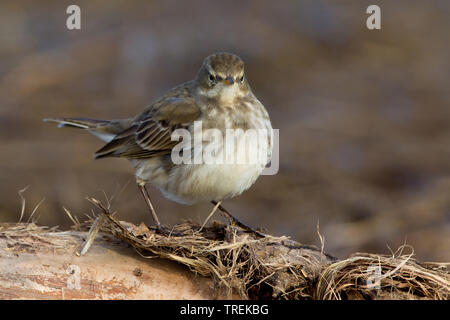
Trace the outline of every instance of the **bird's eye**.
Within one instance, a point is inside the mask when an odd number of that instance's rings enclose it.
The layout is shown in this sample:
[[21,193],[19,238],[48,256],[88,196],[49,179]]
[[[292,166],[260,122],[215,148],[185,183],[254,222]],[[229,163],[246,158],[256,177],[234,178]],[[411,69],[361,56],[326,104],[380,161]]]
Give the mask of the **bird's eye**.
[[244,75],[240,78],[240,82],[243,83],[244,81]]
[[213,82],[215,81],[215,77],[211,74],[209,74],[209,79],[212,83]]

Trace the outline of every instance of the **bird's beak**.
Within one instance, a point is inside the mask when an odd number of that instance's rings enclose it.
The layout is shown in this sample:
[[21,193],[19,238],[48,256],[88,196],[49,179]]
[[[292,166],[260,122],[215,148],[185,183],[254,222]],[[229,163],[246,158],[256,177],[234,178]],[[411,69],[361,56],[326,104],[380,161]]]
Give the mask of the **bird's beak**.
[[230,85],[234,84],[234,79],[230,76],[226,77],[223,81],[223,83],[227,84],[225,85]]

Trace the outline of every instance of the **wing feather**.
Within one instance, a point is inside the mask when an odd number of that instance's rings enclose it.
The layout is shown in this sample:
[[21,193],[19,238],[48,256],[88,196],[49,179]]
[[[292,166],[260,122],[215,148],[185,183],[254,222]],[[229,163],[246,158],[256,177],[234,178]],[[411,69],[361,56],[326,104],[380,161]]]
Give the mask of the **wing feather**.
[[171,141],[171,134],[176,128],[188,126],[200,117],[200,110],[191,97],[183,97],[181,98],[170,96],[166,98],[159,100],[136,118],[132,125],[116,135],[111,141],[95,153],[95,158],[112,157],[123,157],[131,159],[143,159],[170,153],[172,149],[179,141]]

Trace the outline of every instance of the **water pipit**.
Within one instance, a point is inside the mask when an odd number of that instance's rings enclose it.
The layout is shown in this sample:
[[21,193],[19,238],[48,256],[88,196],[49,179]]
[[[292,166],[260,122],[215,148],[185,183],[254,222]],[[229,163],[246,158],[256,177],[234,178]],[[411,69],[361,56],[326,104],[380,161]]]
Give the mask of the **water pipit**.
[[[158,228],[163,230],[145,185],[149,183],[159,189],[167,198],[183,204],[192,204],[204,202],[211,202],[238,224],[243,225],[231,216],[220,204],[223,200],[239,195],[254,183],[270,160],[272,149],[272,129],[268,113],[262,104],[253,93],[244,72],[244,63],[240,57],[229,53],[215,53],[205,58],[194,80],[183,83],[170,90],[133,118],[114,120],[98,120],[83,118],[56,118],[44,120],[58,122],[60,126],[69,126],[85,129],[105,141],[106,145],[95,153],[95,158],[120,157],[130,160],[134,168],[137,183]],[[249,142],[247,133],[256,131],[266,133]],[[205,155],[205,151],[209,151],[208,160],[196,161],[196,155]],[[173,136],[180,131],[194,136],[189,139],[178,135],[178,140]],[[214,139],[204,137],[207,132],[216,134]],[[198,125],[202,129],[200,139],[196,138]],[[177,156],[185,161],[174,161]],[[241,159],[234,157],[238,151]],[[255,159],[255,150],[259,152]],[[223,138],[217,137],[218,132]],[[231,139],[227,134],[231,132]]]

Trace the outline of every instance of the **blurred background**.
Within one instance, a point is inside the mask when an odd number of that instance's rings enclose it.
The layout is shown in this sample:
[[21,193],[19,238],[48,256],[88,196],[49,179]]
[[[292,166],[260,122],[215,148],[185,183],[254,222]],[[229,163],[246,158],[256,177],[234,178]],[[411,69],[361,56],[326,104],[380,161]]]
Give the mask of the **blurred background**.
[[[34,215],[40,224],[68,227],[71,223],[64,212],[63,206],[81,220],[93,209],[84,197],[109,198],[120,219],[150,224],[152,220],[135,184],[130,164],[122,159],[93,160],[94,153],[103,143],[84,131],[72,129],[57,129],[55,125],[41,122],[44,117],[87,117],[103,119],[132,117],[171,87],[194,77],[205,56],[216,51],[234,52],[245,60],[247,76],[254,92],[269,111],[274,128],[280,128],[280,169],[277,175],[260,177],[256,184],[240,197],[226,201],[223,205],[242,221],[277,235],[285,234],[303,243],[320,245],[316,229],[317,222],[325,239],[325,250],[340,257],[359,251],[388,254],[404,243],[412,245],[418,258],[430,261],[450,261],[450,36],[450,1],[259,1],[41,1],[1,1],[0,10],[0,221],[17,222],[20,216],[21,202],[18,191],[29,185],[23,195],[26,199],[25,222],[38,203],[45,198]],[[212,209],[210,205],[183,206],[163,198],[157,190],[150,189],[162,223],[173,224],[187,219],[202,223]],[[381,30],[368,31],[366,9],[371,3],[381,6]],[[66,9],[71,3],[81,6],[81,30],[68,30]]]

